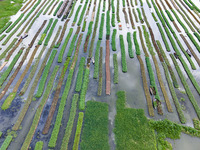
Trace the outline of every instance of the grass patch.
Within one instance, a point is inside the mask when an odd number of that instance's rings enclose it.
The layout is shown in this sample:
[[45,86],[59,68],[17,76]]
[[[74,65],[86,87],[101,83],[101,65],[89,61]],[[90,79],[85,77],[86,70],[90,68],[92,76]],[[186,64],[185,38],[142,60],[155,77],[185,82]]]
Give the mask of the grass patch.
[[81,139],[80,148],[84,150],[90,150],[99,149],[108,150],[110,149],[108,141],[109,141],[108,136],[108,113],[109,107],[108,109],[108,104],[99,102],[92,101],[88,101],[86,104],[86,109],[85,113],[83,129]]

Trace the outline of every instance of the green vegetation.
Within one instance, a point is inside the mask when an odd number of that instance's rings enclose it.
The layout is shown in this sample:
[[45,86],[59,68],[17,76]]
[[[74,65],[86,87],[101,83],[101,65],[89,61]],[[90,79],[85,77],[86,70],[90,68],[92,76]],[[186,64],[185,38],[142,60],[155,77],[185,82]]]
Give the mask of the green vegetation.
[[123,7],[125,7],[125,0],[122,0]]
[[20,8],[21,8],[23,1],[24,0],[17,0],[13,1],[16,3],[11,3],[11,0],[4,0],[0,2],[0,29],[1,31],[4,27],[4,30],[6,26],[9,27],[6,25],[11,24],[9,21],[10,20],[10,16],[11,16],[17,13]]
[[75,34],[72,39],[71,43],[70,44],[69,50],[67,54],[67,57],[71,57],[72,53],[74,49],[74,45],[76,45],[75,42],[76,44],[76,40],[78,36],[78,34]]
[[73,150],[78,150],[80,138],[82,126],[83,122],[84,114],[83,112],[79,112],[79,115],[76,129],[75,138],[74,139]]
[[0,41],[2,41],[6,36],[6,34],[4,34],[0,37]]
[[160,51],[165,62],[168,68],[169,72],[171,76],[171,78],[173,82],[174,87],[177,88],[179,87],[176,77],[173,70],[172,69],[172,68],[164,51],[160,42],[158,40],[156,41]]
[[89,80],[89,76],[90,72],[89,68],[86,68],[85,71],[83,82],[83,83],[80,95],[79,108],[80,110],[84,110],[85,108],[85,98],[88,87]]
[[108,150],[110,149],[108,141],[109,141],[108,136],[108,104],[99,102],[92,101],[88,101],[86,104],[87,107],[86,108],[84,120],[84,124],[81,139],[80,148],[83,150],[90,150],[99,149]]
[[193,120],[194,128],[198,130],[200,130],[200,123],[199,119],[195,118]]
[[79,69],[77,77],[76,86],[75,90],[76,92],[80,92],[81,89],[83,76],[85,63],[85,57],[82,57],[79,64]]
[[174,21],[174,19],[168,10],[165,10],[165,12],[166,12],[168,16],[171,21]]
[[[33,120],[31,126],[27,135],[22,146],[21,150],[25,150],[28,149],[35,132],[36,129],[38,125],[42,112],[47,100],[48,100],[49,95],[53,86],[54,81],[59,68],[59,66],[55,66],[54,70],[53,71],[49,81],[46,89],[43,96],[41,101],[37,109]],[[41,148],[41,143],[39,145]]]
[[74,94],[71,105],[69,119],[67,123],[67,127],[66,127],[64,136],[62,140],[61,150],[66,150],[68,147],[69,140],[72,132],[74,122],[76,114],[77,108],[77,103],[79,98],[79,94]]
[[1,150],[6,150],[10,144],[12,140],[13,136],[9,135],[8,135],[4,141],[0,149]]
[[84,19],[83,27],[82,28],[82,32],[84,32],[86,27],[86,23],[87,23]]
[[113,12],[112,15],[111,21],[112,27],[115,27],[115,14]]
[[102,63],[103,57],[102,59],[103,55],[103,49],[101,46],[100,51],[99,65],[99,76],[98,87],[98,91],[97,95],[100,96],[101,96],[102,92],[102,88],[103,76],[103,72]]
[[103,34],[104,22],[105,14],[103,12],[101,16],[101,21],[99,29],[99,40],[102,40],[103,36]]
[[17,25],[19,21],[23,18],[24,14],[22,13],[16,21],[6,30],[6,33],[8,33]]
[[191,33],[187,32],[186,33],[195,46],[200,53],[200,46],[199,45],[193,37]]
[[46,36],[47,33],[50,28],[52,23],[53,23],[53,19],[52,17],[49,21],[49,22],[42,35],[38,43],[40,45],[41,45]]
[[16,55],[8,67],[6,71],[5,70],[1,76],[0,81],[0,86],[2,86],[2,85],[9,75],[16,63],[21,55],[23,51],[21,49]]
[[[54,12],[53,16],[56,16],[57,13],[63,3],[63,1],[61,1]],[[72,8],[72,10],[73,10],[73,9]]]
[[141,5],[142,7],[143,5],[143,0],[139,0]]
[[118,91],[117,94],[117,99],[116,103],[117,113],[115,117],[115,126],[114,130],[116,143],[116,149],[125,149],[127,150],[135,148],[134,149],[148,150],[150,149],[152,150],[156,150],[156,142],[154,130],[150,127],[147,119],[145,115],[144,110],[140,109],[138,109],[126,108],[125,103],[126,105],[126,95],[125,91]]
[[147,3],[149,8],[153,8],[152,7],[150,3],[149,0],[146,0]]
[[95,62],[94,71],[93,78],[96,79],[97,79],[99,72],[99,54],[101,42],[101,40],[98,40],[96,48],[95,57]]
[[112,46],[112,50],[115,51],[116,51],[116,39],[117,29],[113,29],[112,40],[111,42]]
[[114,0],[111,0],[112,12],[113,13],[115,13],[115,9]]
[[134,8],[133,7],[132,11],[134,15],[134,17],[137,23],[139,22],[137,15]]
[[83,5],[79,5],[78,10],[77,8],[76,13],[73,21],[72,26],[74,26],[77,20],[78,16],[79,13],[82,6]]
[[54,1],[52,1],[47,7],[43,13],[43,15],[47,15],[46,14],[51,6],[53,5]]
[[192,5],[195,10],[197,10],[200,14],[200,9],[191,1],[193,0],[188,0]]
[[2,34],[12,23],[12,21],[10,21],[0,30],[0,34]]
[[81,25],[85,12],[87,7],[88,1],[89,0],[86,0],[85,3],[85,4],[82,10],[81,14],[79,18],[79,20],[77,24],[79,27]]
[[139,8],[135,9],[137,10],[139,18],[141,23],[144,23],[141,13]]
[[105,12],[106,5],[106,1],[104,0],[103,3],[103,7],[102,11]]
[[129,57],[132,58],[134,58],[133,49],[132,50],[133,45],[131,39],[131,33],[129,32],[127,32],[127,36],[128,48]]
[[153,12],[151,13],[154,20],[156,23],[158,21],[154,13]]
[[38,98],[42,96],[44,89],[47,78],[49,74],[50,69],[52,64],[57,52],[57,50],[53,50],[51,55],[44,69],[42,77],[41,77],[37,92],[35,96],[36,97]]
[[45,46],[47,46],[50,39],[54,31],[54,29],[58,21],[58,19],[56,19],[53,24],[50,30],[44,43]]
[[43,148],[43,141],[38,141],[35,145],[35,146],[34,150],[42,150]]
[[183,0],[188,6],[191,10],[194,10],[194,8],[187,0]]
[[66,48],[68,43],[73,31],[73,28],[70,28],[70,29],[67,36],[61,49],[58,57],[58,63],[61,63],[63,58],[64,52]]
[[127,72],[127,67],[126,58],[125,47],[123,37],[123,35],[121,35],[119,36],[120,40],[121,52],[121,56],[122,70],[123,72]]
[[174,64],[180,78],[183,85],[190,100],[190,101],[192,104],[197,114],[198,118],[200,118],[200,109],[197,102],[196,102],[195,98],[192,93],[192,91],[191,91],[189,86],[188,85],[186,80],[180,68],[179,67],[179,66],[177,62],[172,54],[170,54],[170,56]]
[[119,0],[117,0],[117,13],[116,11],[117,15],[117,21],[120,22],[119,9]]
[[118,67],[117,54],[113,54],[113,58],[114,70],[114,84],[118,84]]
[[164,30],[163,32],[161,25],[158,23],[156,23],[160,32],[164,43],[167,51],[170,52],[170,48],[168,43],[164,34]]
[[111,29],[110,24],[110,11],[108,10],[106,14],[106,39],[109,39],[110,33],[110,27]]
[[71,9],[70,13],[68,17],[68,18],[72,18],[71,17],[73,14],[76,3],[76,1],[74,1],[72,6]]
[[134,31],[133,35],[134,39],[133,37],[135,46],[136,51],[136,55],[140,55],[141,54],[140,51],[139,44],[138,44],[136,31]]

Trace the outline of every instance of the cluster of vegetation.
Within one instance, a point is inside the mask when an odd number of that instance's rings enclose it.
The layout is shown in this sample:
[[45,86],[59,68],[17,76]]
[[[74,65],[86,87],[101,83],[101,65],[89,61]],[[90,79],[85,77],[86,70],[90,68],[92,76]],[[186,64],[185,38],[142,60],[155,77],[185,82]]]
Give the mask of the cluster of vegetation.
[[111,42],[112,46],[112,50],[115,51],[116,51],[116,39],[117,29],[113,29],[112,40]]
[[200,46],[199,45],[193,37],[191,33],[187,32],[186,33],[195,46],[200,53]]
[[118,91],[117,94],[117,99],[116,103],[117,113],[115,117],[115,126],[114,130],[116,143],[116,149],[132,149],[134,146],[134,149],[138,149],[149,150],[149,149],[154,150],[156,149],[156,142],[154,130],[150,127],[147,119],[145,115],[144,110],[140,109],[138,109],[126,108],[125,103],[126,105],[126,95],[125,91]]
[[85,4],[82,10],[81,14],[79,18],[79,20],[77,24],[79,27],[81,25],[85,12],[87,7],[88,1],[89,0],[86,0],[85,3]]
[[154,13],[153,12],[151,13],[154,20],[156,23],[158,21]]
[[42,35],[38,43],[40,45],[41,45],[46,36],[47,33],[50,28],[52,23],[53,23],[53,19],[52,17],[49,21],[49,22]]
[[17,25],[19,21],[23,18],[24,14],[22,13],[16,21],[6,30],[6,33],[8,33]]
[[16,63],[21,55],[23,51],[21,50],[20,50],[13,59],[9,66],[8,67],[6,71],[5,70],[1,76],[0,81],[0,86],[2,86],[2,85],[9,75]]
[[138,44],[136,31],[134,31],[133,35],[134,39],[133,37],[135,46],[136,51],[136,55],[140,55],[141,54],[140,51],[139,44]]
[[114,83],[114,84],[118,84],[118,67],[117,54],[113,54],[113,58],[114,70],[114,81],[113,79]]
[[10,144],[12,140],[13,136],[9,135],[8,135],[1,146],[0,150],[6,150]]
[[127,36],[128,48],[129,57],[132,58],[134,58],[133,50],[132,47],[133,47],[131,39],[131,33],[129,32],[127,32]]
[[79,5],[78,10],[77,8],[76,13],[73,21],[72,26],[74,26],[77,20],[78,16],[79,13],[82,6],[83,5]]
[[200,14],[200,9],[194,4],[192,0],[188,0],[191,4],[195,10],[197,10]]
[[196,100],[195,99],[195,98],[192,93],[192,91],[191,91],[189,86],[188,85],[186,80],[177,62],[173,55],[174,54],[170,54],[170,56],[174,64],[180,78],[183,85],[190,100],[197,114],[198,118],[200,118],[200,109]]
[[146,0],[147,3],[149,8],[153,8],[152,7],[150,3],[149,0]]
[[12,23],[12,21],[10,21],[0,30],[0,34],[2,34]]
[[43,143],[44,145],[43,141],[38,141],[35,145],[35,146],[34,150],[42,150],[43,148]]
[[87,24],[86,20],[84,20],[82,30],[82,32],[84,32],[86,27],[86,22]]
[[109,39],[110,33],[110,27],[111,29],[110,24],[110,11],[108,10],[106,14],[106,39]]
[[0,41],[2,41],[6,36],[6,34],[4,34],[0,37]]
[[106,4],[106,0],[103,0],[103,7],[102,11],[105,12]]
[[111,23],[114,28],[115,26],[115,15],[116,14],[112,13]]
[[117,13],[116,11],[117,15],[117,21],[120,22],[119,9],[119,0],[117,0]]
[[75,34],[73,37],[71,42],[70,45],[67,55],[67,57],[71,57],[72,54],[75,47],[74,46],[76,42],[76,40],[78,36],[78,34]]
[[123,7],[125,7],[125,0],[122,0]]
[[99,65],[99,75],[98,88],[98,94],[97,92],[98,96],[101,96],[102,92],[102,89],[103,75],[102,63],[103,57],[103,49],[104,48],[100,47],[100,52]]
[[79,115],[76,129],[75,138],[74,139],[73,150],[75,150],[79,149],[78,146],[79,148],[79,144],[81,132],[83,122],[84,114],[83,112],[79,112]]
[[83,76],[85,63],[85,57],[82,57],[79,64],[79,69],[77,77],[76,86],[75,91],[78,92],[81,90]]
[[89,150],[100,149],[109,150],[108,135],[108,104],[100,102],[90,101],[89,100],[86,104],[87,107],[86,108],[84,120],[84,124],[81,139],[80,148],[84,150]]
[[79,108],[80,110],[84,110],[85,108],[85,98],[88,87],[89,80],[89,76],[90,72],[89,68],[86,68],[85,71],[83,82],[83,83],[80,95]]
[[103,12],[101,16],[101,21],[99,29],[99,40],[102,40],[103,36],[103,34],[104,22],[105,14]]
[[142,7],[143,5],[143,0],[139,0],[141,5]]
[[52,1],[47,7],[43,13],[43,15],[47,15],[46,14],[52,5],[53,5],[54,1]]
[[61,150],[69,148],[68,147],[69,140],[72,132],[72,131],[75,118],[76,114],[77,107],[77,103],[79,98],[79,94],[74,94],[71,105],[69,119],[67,123],[67,126],[66,127],[64,136],[62,140]]
[[119,37],[120,41],[121,51],[121,56],[122,70],[123,72],[127,72],[127,65],[126,58],[125,47],[124,42],[123,35],[120,35]]
[[135,9],[137,10],[139,18],[142,24],[143,23],[144,23],[141,13],[139,8]]
[[193,4],[192,6],[187,0],[183,0],[191,10],[194,10]]
[[[56,16],[57,13],[63,3],[63,1],[60,2],[53,14],[53,16]],[[72,7],[72,8],[74,8]],[[72,10],[73,10],[73,9]]]
[[95,62],[94,71],[93,78],[96,79],[97,79],[99,72],[99,54],[100,50],[101,40],[98,40],[96,48],[95,57]]
[[[54,80],[58,71],[59,67],[60,66],[55,66],[55,67],[52,73],[46,89],[44,93],[44,96],[43,96],[41,101],[37,109],[34,117],[30,128],[28,133],[25,139],[21,149],[23,150],[28,149],[35,132],[36,129],[39,123],[40,118],[43,111],[43,109],[45,105],[50,93],[53,86]],[[39,143],[38,147],[42,147],[42,143]]]
[[198,130],[200,130],[200,123],[199,119],[195,118],[196,119],[193,119],[194,128]]
[[45,85],[47,78],[49,74],[50,69],[52,64],[57,52],[57,50],[53,50],[51,55],[47,63],[45,68],[44,69],[43,74],[40,81],[37,92],[35,96],[36,97],[38,98],[41,97],[44,90]]
[[73,28],[70,28],[70,29],[67,36],[61,49],[58,57],[58,63],[61,63],[63,58],[63,55],[68,43],[73,31]]
[[53,24],[50,30],[44,43],[45,46],[47,46],[50,39],[54,31],[54,29],[58,21],[58,19],[56,19]]

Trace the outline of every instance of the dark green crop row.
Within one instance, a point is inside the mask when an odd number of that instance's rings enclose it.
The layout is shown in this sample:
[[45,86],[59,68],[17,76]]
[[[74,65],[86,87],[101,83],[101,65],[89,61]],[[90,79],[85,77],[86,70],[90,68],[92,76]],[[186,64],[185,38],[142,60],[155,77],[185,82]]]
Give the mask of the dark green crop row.
[[160,24],[158,23],[156,23],[158,27],[161,34],[161,36],[165,45],[167,51],[170,52],[170,48],[166,38],[163,30]]
[[78,36],[78,34],[75,34],[72,39],[71,43],[70,44],[69,50],[67,54],[67,57],[71,57],[71,56],[76,44],[75,45],[76,41],[76,40]]
[[197,10],[200,14],[200,9],[191,1],[193,0],[188,0],[192,5],[195,10]]
[[12,21],[10,21],[0,30],[0,34],[2,34],[12,23]]
[[174,21],[174,19],[168,10],[165,10],[165,12],[166,12],[168,16],[171,21]]
[[105,14],[103,12],[101,16],[101,21],[99,31],[99,40],[102,40],[103,36],[103,34],[104,22]]
[[103,0],[103,7],[102,11],[105,12],[106,4],[106,0]]
[[68,149],[68,145],[69,141],[72,131],[75,118],[76,114],[77,107],[77,103],[79,98],[79,94],[74,94],[71,105],[69,119],[67,123],[67,126],[66,127],[64,136],[62,140],[61,150],[65,150]]
[[109,132],[108,127],[109,122],[108,121],[108,116],[109,108],[107,103],[98,102],[92,101],[88,101],[86,105],[87,106],[86,109],[85,113],[83,129],[81,137],[80,149],[83,150],[95,150],[99,149],[108,150],[110,149],[108,136]]
[[161,10],[160,12],[165,22],[164,25],[166,23],[168,27],[172,33],[173,35],[175,32],[171,26],[168,20],[164,14],[165,13]]
[[149,0],[146,0],[147,3],[149,8],[153,8],[152,7],[150,3]]
[[43,148],[43,143],[44,145],[43,141],[38,141],[35,145],[35,146],[34,150],[42,150]]
[[47,46],[50,39],[54,31],[54,29],[58,21],[58,19],[56,19],[53,24],[50,30],[44,43],[45,46]]
[[143,23],[144,23],[141,13],[139,8],[135,9],[137,10],[139,18],[142,24]]
[[119,37],[120,41],[121,51],[121,58],[122,70],[123,72],[127,72],[127,68],[126,55],[124,42],[123,35],[120,35]]
[[174,54],[170,54],[170,56],[174,64],[180,78],[183,85],[190,100],[190,101],[192,104],[196,112],[199,119],[200,119],[200,109],[196,100],[195,99],[194,95],[193,97],[192,91],[191,91],[189,86],[188,85],[186,80],[180,68],[179,67],[179,66],[174,56],[172,55]]
[[95,62],[94,71],[93,78],[96,79],[97,79],[99,72],[99,54],[100,50],[101,40],[98,40],[96,48],[95,57]]
[[113,29],[112,40],[111,42],[112,46],[112,50],[115,51],[116,51],[116,39],[117,29]]
[[172,69],[172,68],[164,51],[160,42],[158,40],[156,41],[160,51],[165,62],[168,68],[169,72],[171,76],[171,78],[173,82],[174,87],[177,88],[179,87],[178,82],[177,83],[176,77],[173,70]]
[[125,0],[122,0],[123,6],[124,8],[125,6]]
[[85,57],[82,57],[79,64],[79,68],[76,82],[76,86],[75,90],[76,92],[80,92],[81,89],[83,76],[85,63]]
[[194,10],[194,7],[191,5],[190,4],[187,0],[183,0],[188,6],[191,10]]
[[133,47],[132,49],[133,45],[131,39],[131,33],[129,32],[127,32],[127,36],[128,48],[129,57],[132,58],[134,58],[133,49]]
[[[63,1],[61,1],[54,12],[53,16],[56,16],[57,13],[63,3]],[[72,6],[72,8],[73,8],[73,7]]]
[[79,5],[78,9],[76,11],[76,15],[75,13],[74,19],[72,25],[73,26],[74,26],[77,20],[78,16],[79,13],[82,6],[83,5]]
[[39,86],[37,92],[35,96],[36,97],[38,98],[42,96],[44,89],[47,78],[49,74],[50,69],[54,59],[57,52],[57,50],[53,50],[51,55],[44,69],[42,76],[40,80]]
[[6,36],[6,34],[4,34],[0,37],[0,41],[2,41]]
[[9,33],[18,23],[22,18],[23,18],[24,14],[23,12],[16,21],[6,30],[6,33]]
[[79,148],[79,144],[80,138],[82,127],[83,122],[84,114],[83,112],[79,112],[78,122],[77,123],[75,137],[74,139],[73,150],[78,150]]
[[187,32],[186,33],[195,46],[200,53],[200,46],[199,45],[193,37],[191,33]]
[[116,14],[112,13],[111,23],[114,28],[115,26],[115,15]]
[[115,13],[115,9],[114,0],[111,1],[112,9],[112,13]]
[[53,19],[52,17],[49,21],[49,22],[42,35],[38,43],[40,45],[41,45],[46,36],[47,33],[50,28],[52,23],[53,23]]
[[149,57],[145,57],[147,67],[149,75],[150,80],[150,84],[153,88],[154,86],[154,88],[156,92],[155,99],[159,100],[160,102],[160,97],[158,91],[155,81],[155,79],[154,72],[153,72]]
[[[38,107],[37,108],[36,112],[33,119],[31,126],[27,135],[21,148],[21,150],[25,150],[28,149],[34,135],[37,127],[39,123],[43,110],[44,107],[49,96],[52,89],[55,78],[59,68],[59,66],[55,66],[55,68],[54,68],[49,81],[46,89],[43,96],[41,101]],[[42,147],[42,143],[41,144],[40,142],[39,147]],[[34,148],[37,150],[39,149]]]
[[73,28],[70,28],[70,29],[67,36],[61,49],[58,57],[58,63],[61,63],[63,58],[64,52],[66,48],[68,43],[73,31]]
[[2,86],[2,85],[9,75],[16,63],[21,55],[23,51],[21,49],[16,55],[8,67],[6,71],[5,70],[1,76],[0,81],[0,86]]
[[79,108],[80,110],[84,110],[85,108],[85,98],[88,87],[89,80],[89,76],[90,72],[89,68],[86,68],[85,71],[83,82],[83,83],[80,95]]
[[86,20],[84,20],[82,30],[82,32],[84,32],[86,27],[86,22],[87,24]]
[[87,35],[91,35],[92,31],[93,21],[90,21],[88,28],[88,30]]
[[142,7],[143,5],[143,0],[139,0],[141,5]]
[[52,1],[47,7],[44,12],[43,15],[47,15],[46,14],[51,6],[53,5],[54,1]]
[[119,9],[119,0],[117,0],[117,13],[116,11],[117,15],[117,21],[120,22]]
[[154,20],[156,23],[158,21],[154,13],[153,12],[151,13]]
[[11,142],[13,137],[10,135],[8,135],[4,141],[0,149],[1,150],[7,150],[7,149],[9,146]]
[[110,33],[110,27],[111,29],[110,24],[110,11],[108,10],[106,14],[106,39],[109,39]]
[[195,35],[199,42],[200,42],[200,35],[196,32],[192,33]]
[[114,84],[118,84],[118,67],[117,54],[113,54],[113,58],[114,70],[114,81],[113,79],[114,83]]
[[86,0],[85,4],[82,10],[81,14],[79,18],[79,20],[77,24],[79,27],[81,25],[85,12],[87,7],[88,1],[89,0]]
[[137,40],[137,36],[136,31],[134,31],[133,36],[135,47],[136,51],[136,55],[140,55],[140,48]]

